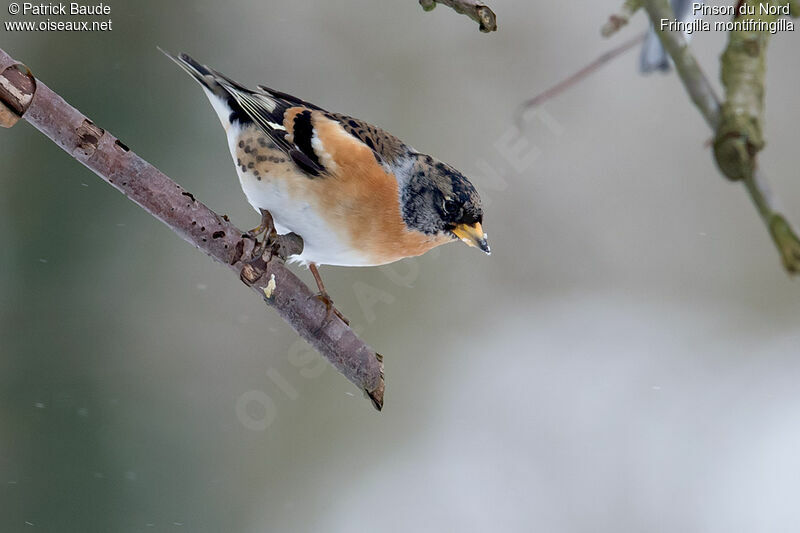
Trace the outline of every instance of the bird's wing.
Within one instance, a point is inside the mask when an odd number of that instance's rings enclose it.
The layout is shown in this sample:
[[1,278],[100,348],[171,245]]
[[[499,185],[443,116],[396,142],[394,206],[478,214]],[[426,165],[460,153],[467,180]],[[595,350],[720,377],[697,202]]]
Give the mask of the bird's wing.
[[[341,122],[333,115],[320,109],[313,109],[302,106],[286,108],[283,123],[286,133],[285,140],[291,143],[313,164],[322,168],[327,175],[335,175],[345,179],[358,181],[366,175],[374,176],[391,172],[375,149],[374,141],[366,142],[349,131],[346,123]],[[295,158],[295,163],[302,167],[302,163]]]
[[[164,52],[216,97],[222,100],[231,112],[229,122],[253,123],[267,135],[303,172],[312,177],[332,174],[333,166],[342,167],[348,157],[348,151],[362,156],[366,152],[372,154],[372,158],[388,170],[400,163],[402,158],[410,150],[400,140],[384,131],[363,121],[342,114],[332,113],[292,95],[261,85],[254,92],[223,74],[205,65],[200,64],[185,53],[175,56]],[[336,157],[342,160],[336,166]]]
[[381,129],[368,123],[358,119],[337,113],[330,113],[330,118],[339,122],[345,131],[369,147],[384,164],[391,166],[399,164],[402,158],[409,153],[409,147],[396,137]]
[[291,158],[300,169],[310,176],[319,176],[327,173],[327,169],[323,166],[312,145],[313,131],[310,121],[310,114],[316,107],[306,103],[302,108],[306,113],[292,113],[293,120],[287,122],[289,111],[298,109],[294,100],[250,90],[231,80],[220,73],[211,70],[219,79],[217,80],[236,102],[247,117],[272,139],[275,144]]
[[[237,122],[242,125],[254,124],[260,129],[309,176],[319,176],[325,172],[325,168],[320,165],[309,146],[292,142],[288,137],[284,122],[284,116],[288,108],[296,106],[296,100],[288,95],[272,96],[263,91],[252,91],[221,73],[196,61],[184,52],[176,56],[162,50],[163,53],[172,59],[205,88],[210,94],[226,106],[231,115],[223,120],[230,123]],[[301,134],[298,139],[305,139]]]
[[[259,85],[259,91],[251,91],[220,73],[210,69],[220,84],[233,98],[248,117],[276,143],[278,147],[288,154],[297,166],[310,176],[318,176],[332,173],[331,163],[335,162],[330,155],[335,152],[344,157],[341,143],[349,144],[350,150],[360,151],[357,143],[370,150],[376,162],[389,167],[395,166],[409,150],[402,141],[381,129],[360,120],[341,114],[328,112],[317,106],[294,96]],[[349,139],[333,140],[342,133],[328,128],[328,123],[338,124]],[[337,141],[340,145],[336,151],[325,145]],[[320,127],[327,130],[327,142],[325,134],[320,134]]]
[[329,112],[315,105],[289,94],[275,90],[263,85],[258,85],[259,89],[271,97],[284,103],[314,111],[333,121],[338,122],[347,133],[365,145],[374,152],[376,158],[379,162],[388,166],[394,166],[400,163],[402,158],[410,151],[409,147],[399,139],[384,130],[364,121],[344,114]]

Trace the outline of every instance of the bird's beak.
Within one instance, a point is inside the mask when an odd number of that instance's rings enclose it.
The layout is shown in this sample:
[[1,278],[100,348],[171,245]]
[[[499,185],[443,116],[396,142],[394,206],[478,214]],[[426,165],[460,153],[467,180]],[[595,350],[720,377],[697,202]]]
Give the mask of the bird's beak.
[[486,235],[483,231],[481,224],[476,222],[474,225],[460,224],[453,229],[453,233],[460,239],[468,245],[472,247],[476,247],[480,249],[488,255],[490,255],[491,251],[486,239]]

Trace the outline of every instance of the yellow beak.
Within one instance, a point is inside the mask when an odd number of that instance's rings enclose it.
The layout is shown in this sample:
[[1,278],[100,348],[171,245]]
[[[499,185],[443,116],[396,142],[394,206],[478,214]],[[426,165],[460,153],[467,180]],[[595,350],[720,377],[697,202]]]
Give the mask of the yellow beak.
[[460,224],[453,229],[453,233],[460,239],[468,245],[472,247],[477,247],[483,251],[488,255],[492,254],[486,239],[486,235],[483,231],[482,227],[480,223],[475,223],[474,225]]

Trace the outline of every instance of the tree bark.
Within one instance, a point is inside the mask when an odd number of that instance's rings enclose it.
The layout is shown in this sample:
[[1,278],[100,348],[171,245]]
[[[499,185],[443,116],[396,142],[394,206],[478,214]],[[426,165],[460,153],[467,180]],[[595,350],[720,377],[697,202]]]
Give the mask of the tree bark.
[[473,20],[479,23],[479,30],[486,33],[497,30],[497,25],[496,16],[492,9],[482,3],[472,0],[418,0],[425,11],[431,11],[436,7],[437,3],[445,5],[451,8],[459,14],[465,14]]

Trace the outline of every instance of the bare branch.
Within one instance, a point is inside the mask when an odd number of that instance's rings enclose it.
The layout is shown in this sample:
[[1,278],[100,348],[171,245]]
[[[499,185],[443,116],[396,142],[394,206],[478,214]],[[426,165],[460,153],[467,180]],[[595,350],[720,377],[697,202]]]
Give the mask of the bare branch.
[[468,16],[473,20],[479,23],[479,30],[486,33],[497,30],[496,14],[486,5],[474,0],[418,0],[425,11],[431,11],[436,7],[437,3],[445,5],[451,8],[460,14],[464,14]]
[[[18,114],[76,159],[149,213],[163,222],[184,239],[233,271],[307,341],[324,356],[346,377],[369,396],[376,408],[382,409],[384,389],[382,357],[368,346],[340,319],[328,311],[325,304],[276,257],[247,264],[255,243],[223,216],[218,215],[153,166],[135,154],[108,132],[97,126],[41,82],[25,75],[20,76],[15,61],[0,49],[0,88],[0,108]],[[301,243],[289,237],[279,242],[284,254],[297,250]]]
[[520,106],[520,110],[517,115],[518,122],[520,122],[525,111],[541,105],[548,100],[560,94],[585,78],[594,72],[608,62],[639,44],[644,40],[646,34],[643,33],[631,39],[604,53],[590,63],[560,82],[531,98],[523,102]]

